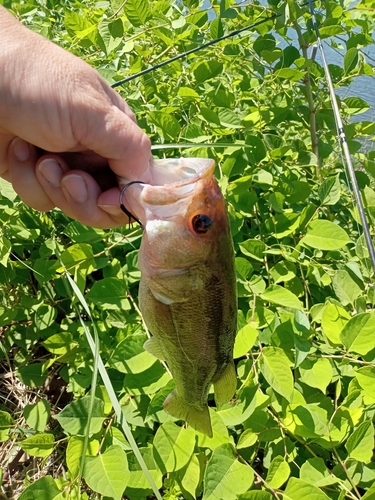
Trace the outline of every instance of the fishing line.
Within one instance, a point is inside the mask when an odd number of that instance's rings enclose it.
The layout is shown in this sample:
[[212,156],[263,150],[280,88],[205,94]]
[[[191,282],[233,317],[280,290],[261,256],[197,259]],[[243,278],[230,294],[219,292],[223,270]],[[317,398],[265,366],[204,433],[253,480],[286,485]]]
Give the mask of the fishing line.
[[227,34],[217,38],[209,41],[199,46],[179,54],[165,61],[163,61],[157,64],[121,80],[116,82],[111,85],[112,88],[115,88],[134,79],[151,72],[182,58],[186,57],[191,54],[218,43],[229,38],[237,35],[245,31],[250,30],[268,21],[273,20],[281,16],[283,14],[279,13],[260,20],[252,24],[242,28],[238,29]]
[[349,175],[360,218],[367,247],[374,274],[375,274],[375,252],[361,197],[357,181],[355,175],[355,171],[352,162],[347,140],[342,121],[330,73],[326,59],[320,35],[320,31],[316,19],[314,10],[313,1],[309,0],[310,11],[312,18],[312,22],[317,38],[317,45],[320,51],[325,75],[327,82],[337,129],[338,135],[345,158],[345,164]]
[[129,217],[129,224],[131,220],[132,219],[140,225],[141,229],[143,229],[143,225],[141,221],[126,208],[123,202],[123,197],[127,188],[131,185],[136,184],[145,184],[144,182],[140,181],[132,181],[128,183],[122,188],[122,189],[120,193],[119,200],[121,210]]

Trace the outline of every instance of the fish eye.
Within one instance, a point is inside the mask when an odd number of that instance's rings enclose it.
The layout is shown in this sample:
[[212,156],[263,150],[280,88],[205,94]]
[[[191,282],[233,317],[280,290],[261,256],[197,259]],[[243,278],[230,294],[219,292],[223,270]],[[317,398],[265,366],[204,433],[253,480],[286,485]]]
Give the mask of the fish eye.
[[199,215],[195,215],[192,219],[192,225],[195,232],[202,234],[207,232],[211,224],[211,220],[207,215],[201,214],[197,214]]

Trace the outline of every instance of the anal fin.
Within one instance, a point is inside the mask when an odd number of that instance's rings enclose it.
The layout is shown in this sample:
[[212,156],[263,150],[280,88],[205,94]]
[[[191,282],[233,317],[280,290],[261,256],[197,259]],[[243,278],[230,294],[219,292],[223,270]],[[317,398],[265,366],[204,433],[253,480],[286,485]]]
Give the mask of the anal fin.
[[162,348],[160,343],[156,337],[151,337],[143,344],[143,348],[151,354],[157,358],[163,361],[166,359],[164,354],[163,353]]
[[213,434],[208,405],[198,408],[192,405],[191,405],[186,401],[178,396],[177,390],[173,390],[166,398],[163,405],[165,411],[176,418],[184,420],[194,429],[212,438]]
[[233,396],[236,391],[237,383],[237,377],[235,369],[233,362],[229,362],[224,371],[214,383],[214,392],[216,405],[220,406],[228,402]]

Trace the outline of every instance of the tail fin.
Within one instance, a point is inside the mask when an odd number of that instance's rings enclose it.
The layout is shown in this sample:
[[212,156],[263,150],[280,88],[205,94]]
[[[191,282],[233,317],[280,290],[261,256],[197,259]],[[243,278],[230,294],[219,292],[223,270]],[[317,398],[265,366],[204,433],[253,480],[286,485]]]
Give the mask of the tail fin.
[[200,408],[196,408],[183,399],[179,397],[177,391],[173,390],[166,398],[163,405],[165,411],[176,418],[184,420],[196,430],[212,438],[213,434],[209,412],[208,406],[207,405]]

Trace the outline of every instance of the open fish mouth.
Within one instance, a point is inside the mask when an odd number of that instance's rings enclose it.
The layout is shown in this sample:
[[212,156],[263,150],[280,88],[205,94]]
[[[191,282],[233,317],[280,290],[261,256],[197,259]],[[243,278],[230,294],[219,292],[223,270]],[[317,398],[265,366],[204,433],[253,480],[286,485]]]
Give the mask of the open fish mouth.
[[212,159],[202,158],[175,158],[171,159],[154,160],[150,166],[149,171],[151,179],[147,184],[140,181],[126,183],[125,179],[118,178],[120,187],[127,186],[126,191],[123,189],[121,201],[128,214],[135,215],[134,219],[144,225],[151,220],[167,220],[171,213],[176,216],[186,208],[186,198],[192,196],[198,181],[213,175],[215,164]]

